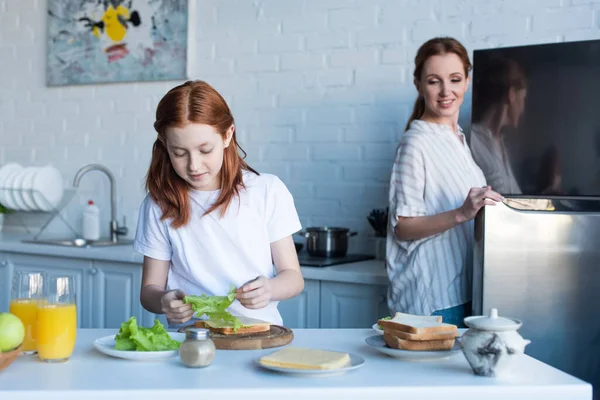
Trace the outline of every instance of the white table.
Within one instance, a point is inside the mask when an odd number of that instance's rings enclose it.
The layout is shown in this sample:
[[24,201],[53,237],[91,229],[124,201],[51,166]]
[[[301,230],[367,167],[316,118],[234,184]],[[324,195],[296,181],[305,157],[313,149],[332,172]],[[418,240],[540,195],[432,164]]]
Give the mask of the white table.
[[72,358],[64,364],[46,364],[39,361],[36,356],[22,356],[0,374],[0,400],[27,400],[39,398],[46,400],[78,400],[82,399],[143,400],[227,398],[245,400],[264,400],[279,397],[286,400],[351,399],[439,399],[532,400],[539,399],[592,400],[592,386],[528,356],[523,356],[510,378],[498,379],[474,376],[462,353],[445,360],[421,362],[408,362],[386,356],[367,345],[364,339],[376,333],[368,329],[326,330],[295,330],[294,346],[319,348],[349,352],[363,357],[366,363],[362,368],[335,376],[314,378],[276,373],[257,367],[253,361],[262,354],[274,350],[248,351],[218,351],[213,364],[206,369],[187,369],[175,358],[165,361],[137,362],[108,357],[96,351],[92,345],[94,339],[116,333],[112,330],[85,329],[78,332],[77,345]]

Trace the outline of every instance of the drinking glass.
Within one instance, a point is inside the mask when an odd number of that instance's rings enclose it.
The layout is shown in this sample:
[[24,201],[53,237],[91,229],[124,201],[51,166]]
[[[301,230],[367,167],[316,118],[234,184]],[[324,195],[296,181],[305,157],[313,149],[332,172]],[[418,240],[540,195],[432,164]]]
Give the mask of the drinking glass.
[[25,336],[22,349],[22,354],[34,354],[37,352],[36,347],[36,321],[38,306],[46,301],[46,294],[47,276],[45,272],[31,271],[15,271],[13,279],[9,312],[20,318],[25,327]]
[[37,345],[38,355],[41,360],[48,362],[63,362],[68,360],[72,355],[76,341],[77,317],[75,280],[73,276],[55,276],[48,279],[48,294],[46,297],[46,303],[38,305],[37,316]]

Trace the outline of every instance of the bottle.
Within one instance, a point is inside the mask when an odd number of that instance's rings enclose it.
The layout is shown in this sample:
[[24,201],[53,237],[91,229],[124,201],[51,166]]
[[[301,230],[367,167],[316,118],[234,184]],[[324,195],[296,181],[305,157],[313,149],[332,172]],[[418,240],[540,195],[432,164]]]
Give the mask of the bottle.
[[98,240],[100,239],[100,209],[96,206],[92,200],[89,200],[87,205],[83,213],[82,226],[83,224],[82,233],[83,239],[91,241]]
[[186,339],[181,345],[179,351],[180,358],[183,364],[189,367],[205,367],[210,365],[214,358],[216,352],[216,348],[213,341],[210,338],[208,329],[198,328],[188,328],[186,331]]

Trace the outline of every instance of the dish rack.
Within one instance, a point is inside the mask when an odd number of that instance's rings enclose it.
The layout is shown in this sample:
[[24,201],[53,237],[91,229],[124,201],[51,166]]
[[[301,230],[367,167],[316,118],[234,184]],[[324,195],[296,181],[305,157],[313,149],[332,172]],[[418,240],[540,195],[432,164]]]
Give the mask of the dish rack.
[[[11,211],[46,214],[50,214],[50,216],[33,236],[32,240],[37,240],[40,236],[55,218],[58,217],[76,237],[80,236],[79,232],[73,228],[71,224],[61,215],[61,211],[71,202],[76,193],[76,190],[72,188],[67,188],[63,189],[63,195],[58,205],[54,206],[45,196],[42,192],[36,189],[20,189],[1,187],[0,185],[0,191],[14,192],[27,192],[33,196],[35,194],[36,202],[39,198],[45,206],[46,210],[34,210],[30,211],[22,210],[16,210],[8,209]],[[15,217],[28,234],[32,234],[33,232],[25,222],[23,217],[22,217],[16,212]]]

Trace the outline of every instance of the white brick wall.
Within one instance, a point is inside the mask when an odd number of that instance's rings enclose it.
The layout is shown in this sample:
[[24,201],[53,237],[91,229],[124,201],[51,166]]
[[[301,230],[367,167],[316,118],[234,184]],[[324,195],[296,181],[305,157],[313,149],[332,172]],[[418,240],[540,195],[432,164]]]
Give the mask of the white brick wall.
[[[600,0],[191,0],[189,77],[208,81],[229,100],[250,165],[264,172],[276,173],[290,186],[304,226],[327,224],[348,226],[361,232],[352,242],[355,251],[369,251],[371,230],[365,218],[371,209],[387,206],[387,182],[393,154],[415,96],[412,80],[412,61],[419,44],[434,35],[455,35],[470,51],[481,48],[600,38]],[[0,164],[15,162],[38,165],[52,163],[64,173],[65,185],[70,186],[75,172],[83,165],[94,161],[106,164],[118,177],[119,217],[126,215],[131,234],[135,228],[138,207],[143,195],[142,185],[155,135],[152,126],[156,104],[165,91],[180,82],[137,83],[50,88],[45,86],[45,0],[0,0]],[[78,194],[64,213],[77,226],[82,206],[89,197],[100,203],[106,227],[108,219],[108,183],[98,172],[85,177]],[[460,122],[467,126],[470,113],[465,105]],[[65,231],[59,221],[51,229]],[[14,215],[9,222],[18,223]]]

